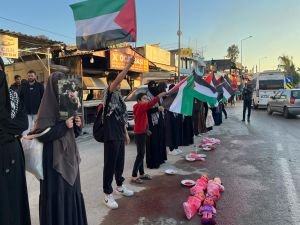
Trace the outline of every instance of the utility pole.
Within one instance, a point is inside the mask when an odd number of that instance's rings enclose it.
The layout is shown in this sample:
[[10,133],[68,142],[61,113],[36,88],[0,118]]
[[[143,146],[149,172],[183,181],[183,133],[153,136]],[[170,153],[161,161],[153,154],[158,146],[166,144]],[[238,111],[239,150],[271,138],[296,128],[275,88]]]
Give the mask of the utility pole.
[[178,39],[178,73],[177,71],[178,81],[182,80],[180,78],[180,73],[181,57],[181,33],[182,35],[181,30],[181,0],[179,0],[179,13],[178,28],[178,33],[177,31]]

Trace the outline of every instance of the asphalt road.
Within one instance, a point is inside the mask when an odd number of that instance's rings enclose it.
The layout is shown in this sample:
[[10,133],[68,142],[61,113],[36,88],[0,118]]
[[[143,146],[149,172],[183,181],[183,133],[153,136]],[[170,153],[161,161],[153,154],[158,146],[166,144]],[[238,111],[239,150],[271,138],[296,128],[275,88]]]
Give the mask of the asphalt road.
[[[300,205],[298,193],[300,193],[300,167],[298,166],[300,157],[300,118],[287,120],[278,114],[268,115],[265,110],[259,110],[253,111],[250,123],[241,122],[241,104],[227,108],[229,116],[221,126],[215,127],[213,131],[205,135],[222,139],[220,144],[215,151],[205,152],[208,156],[205,162],[186,162],[182,156],[169,156],[168,160],[159,170],[145,170],[155,178],[140,186],[132,185],[128,182],[136,152],[135,146],[133,143],[127,147],[125,172],[126,184],[136,192],[133,198],[117,197],[120,209],[110,210],[103,205],[102,182],[103,156],[103,146],[89,138],[82,139],[79,144],[82,161],[80,168],[82,188],[86,204],[89,225],[155,225],[200,224],[200,217],[196,215],[189,221],[185,218],[181,204],[188,198],[189,189],[180,185],[180,181],[185,178],[196,179],[203,173],[208,173],[210,177],[220,176],[225,187],[225,191],[218,202],[216,220],[218,225],[300,225]],[[33,225],[38,224],[38,205],[39,183],[28,173],[28,185]],[[178,169],[178,174],[172,176],[163,174],[166,168],[174,168]],[[193,151],[195,146],[181,148],[186,153]],[[202,139],[197,137],[195,141],[196,146]]]

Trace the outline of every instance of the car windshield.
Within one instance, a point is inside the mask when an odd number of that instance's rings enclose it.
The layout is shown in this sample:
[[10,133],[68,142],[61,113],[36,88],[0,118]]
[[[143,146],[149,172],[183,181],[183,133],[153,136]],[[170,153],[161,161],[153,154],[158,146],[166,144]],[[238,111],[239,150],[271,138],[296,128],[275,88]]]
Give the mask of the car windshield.
[[130,93],[125,99],[125,101],[135,101],[138,99],[136,99],[138,94],[141,93],[147,93],[148,89],[147,87],[141,87],[143,88],[139,88]]
[[296,90],[292,91],[292,96],[296,99],[300,99],[300,90]]
[[283,89],[284,87],[284,81],[282,80],[260,80],[259,83],[259,89],[262,90],[270,90]]

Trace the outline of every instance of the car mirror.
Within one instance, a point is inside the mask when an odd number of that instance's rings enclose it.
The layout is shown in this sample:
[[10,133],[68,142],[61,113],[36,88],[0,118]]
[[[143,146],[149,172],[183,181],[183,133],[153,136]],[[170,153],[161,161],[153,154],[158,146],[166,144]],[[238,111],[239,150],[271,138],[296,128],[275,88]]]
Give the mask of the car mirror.
[[271,99],[275,99],[275,96],[270,96]]

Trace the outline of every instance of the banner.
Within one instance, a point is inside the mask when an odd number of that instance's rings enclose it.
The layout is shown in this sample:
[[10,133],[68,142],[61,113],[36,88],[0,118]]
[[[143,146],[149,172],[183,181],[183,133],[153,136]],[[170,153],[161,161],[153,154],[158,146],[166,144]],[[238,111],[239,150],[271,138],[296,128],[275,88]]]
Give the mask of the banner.
[[13,37],[6,35],[1,35],[0,33],[0,56],[3,57],[9,58],[13,58],[17,59],[18,57],[18,38]]

